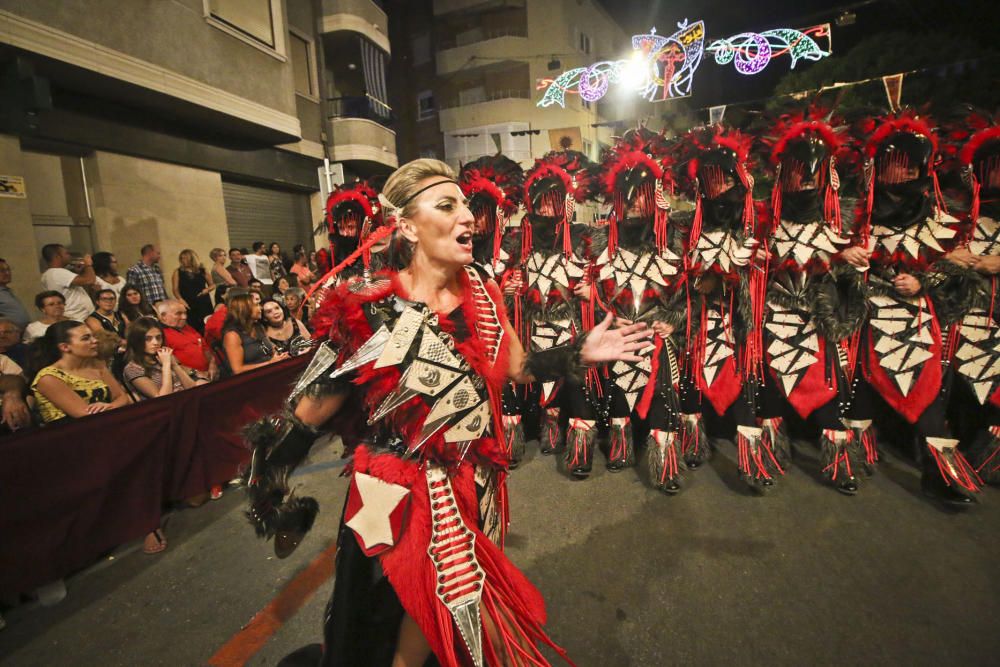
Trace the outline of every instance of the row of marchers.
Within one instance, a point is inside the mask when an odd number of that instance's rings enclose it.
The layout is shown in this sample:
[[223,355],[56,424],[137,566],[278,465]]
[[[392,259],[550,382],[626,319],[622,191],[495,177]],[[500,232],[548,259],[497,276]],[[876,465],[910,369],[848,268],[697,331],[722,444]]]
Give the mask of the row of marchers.
[[[513,326],[534,350],[573,344],[606,313],[655,327],[655,346],[640,364],[623,362],[524,390],[507,387],[503,420],[513,468],[524,454],[525,430],[538,433],[542,453],[562,452],[568,474],[583,479],[590,473],[599,432],[607,435],[607,467],[618,471],[637,464],[637,444],[643,444],[651,482],[669,495],[682,489],[682,472],[699,467],[711,455],[703,415],[722,416],[734,424],[740,477],[758,493],[774,485],[790,462],[786,418],[809,424],[818,435],[822,471],[838,491],[853,495],[878,461],[879,405],[912,424],[923,469],[922,490],[945,503],[962,506],[972,503],[983,482],[1000,482],[1000,311],[995,307],[1000,254],[1000,128],[984,115],[972,113],[955,126],[935,129],[931,119],[907,112],[848,123],[814,109],[777,118],[767,132],[748,134],[720,126],[697,129],[674,139],[642,128],[626,132],[597,164],[573,150],[550,152],[526,171],[503,155],[482,158],[462,167],[459,180],[476,220],[474,255],[502,287]],[[352,255],[366,236],[382,224],[376,191],[361,181],[332,193],[326,209],[335,264]],[[961,444],[948,416],[951,401],[964,401],[977,429]],[[605,213],[583,221],[582,205],[592,201]],[[768,188],[754,187],[755,176],[774,184]],[[371,265],[369,256],[346,273]]]

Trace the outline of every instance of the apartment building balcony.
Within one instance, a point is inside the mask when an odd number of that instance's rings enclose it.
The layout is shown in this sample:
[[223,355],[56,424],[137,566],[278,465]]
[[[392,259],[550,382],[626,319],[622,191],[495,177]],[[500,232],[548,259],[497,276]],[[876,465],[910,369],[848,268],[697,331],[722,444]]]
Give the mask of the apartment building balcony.
[[388,36],[388,23],[386,14],[373,0],[322,0],[321,32],[325,34],[347,31],[361,34],[388,54],[391,52]]
[[436,71],[439,76],[443,76],[458,72],[497,64],[504,61],[517,62],[526,52],[528,40],[526,28],[517,26],[498,26],[500,27],[478,29],[459,34],[449,42],[443,42],[436,55]]
[[481,98],[473,100],[462,99],[458,96],[444,100],[439,111],[440,130],[445,133],[469,127],[489,125],[508,122],[512,119],[528,119],[537,111],[531,98],[531,91],[525,87],[515,89],[502,89],[487,91]]
[[463,12],[476,12],[500,9],[517,8],[524,8],[527,0],[434,0],[433,5],[433,12],[435,16]]
[[362,161],[393,169],[399,165],[396,150],[396,133],[390,126],[393,119],[392,109],[385,104],[371,96],[353,96],[328,99],[327,103],[329,111],[328,124],[329,122],[330,159],[335,162]]

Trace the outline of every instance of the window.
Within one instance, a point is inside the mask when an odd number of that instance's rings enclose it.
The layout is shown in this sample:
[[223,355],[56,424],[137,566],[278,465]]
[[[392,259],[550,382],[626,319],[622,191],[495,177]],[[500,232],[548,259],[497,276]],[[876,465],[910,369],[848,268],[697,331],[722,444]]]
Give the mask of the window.
[[418,120],[425,120],[434,116],[437,110],[434,96],[432,91],[424,91],[417,95]]
[[314,75],[315,69],[312,42],[290,31],[289,36],[289,49],[294,77],[296,93],[314,98],[317,94]]
[[589,110],[592,108],[592,103],[589,101],[585,99],[581,98],[581,104],[582,108]]
[[591,141],[584,139],[583,142],[583,153],[588,157],[595,160],[595,157],[592,152],[593,145]]
[[273,23],[271,0],[207,0],[208,9],[210,16],[244,34],[272,48],[276,48],[275,35]]
[[430,36],[429,33],[424,33],[414,37],[412,43],[413,65],[417,66],[431,62]]
[[427,147],[421,149],[419,153],[419,158],[424,158],[437,159],[438,157],[436,149],[432,147]]
[[579,36],[579,50],[587,54],[591,54],[591,41],[588,35],[580,31]]

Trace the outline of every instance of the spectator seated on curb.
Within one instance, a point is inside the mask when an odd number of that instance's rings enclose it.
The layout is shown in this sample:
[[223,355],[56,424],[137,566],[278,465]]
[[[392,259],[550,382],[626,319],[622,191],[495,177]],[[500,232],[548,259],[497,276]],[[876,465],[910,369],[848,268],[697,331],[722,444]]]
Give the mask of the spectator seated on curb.
[[4,354],[23,368],[27,363],[27,346],[22,341],[22,332],[20,327],[13,321],[8,319],[0,318],[0,354]]
[[278,352],[287,352],[292,356],[296,356],[309,350],[312,346],[310,333],[302,322],[290,316],[289,312],[284,305],[273,299],[268,299],[262,305],[262,317],[267,336]]
[[21,366],[4,354],[0,354],[0,412],[0,435],[4,435],[32,426],[32,418],[27,396],[28,387]]
[[228,306],[228,313],[223,329],[223,348],[226,362],[233,374],[239,374],[287,359],[288,353],[275,353],[274,347],[268,338],[261,322],[261,307],[253,301],[252,295],[237,296],[230,299]]
[[[131,403],[131,399],[107,368],[97,359],[98,343],[93,331],[83,323],[71,320],[54,323],[38,342],[40,357],[47,364],[37,374],[31,385],[41,419],[46,424],[84,417],[115,409]],[[144,553],[158,553],[167,547],[162,531],[158,528],[144,537]]]
[[210,348],[204,336],[187,323],[188,311],[184,303],[175,299],[168,299],[157,304],[156,309],[159,320],[163,326],[164,345],[172,349],[176,360],[200,381],[209,381],[215,378],[218,374]]
[[174,350],[163,345],[163,328],[159,322],[150,318],[141,318],[129,327],[127,343],[127,361],[123,373],[126,386],[135,398],[139,401],[166,395],[196,386],[196,382],[191,378],[174,355]]
[[41,318],[28,324],[23,335],[24,342],[29,343],[44,336],[49,326],[57,322],[69,320],[65,315],[65,298],[61,292],[53,290],[47,290],[36,295],[34,302],[36,307],[41,313]]
[[126,284],[122,291],[119,303],[118,313],[121,318],[127,325],[141,317],[156,317],[156,313],[152,306],[145,298],[138,286],[130,284]]
[[293,287],[284,293],[284,303],[290,314],[300,320],[308,327],[309,314],[308,310],[305,306],[306,292],[301,288],[297,287]]

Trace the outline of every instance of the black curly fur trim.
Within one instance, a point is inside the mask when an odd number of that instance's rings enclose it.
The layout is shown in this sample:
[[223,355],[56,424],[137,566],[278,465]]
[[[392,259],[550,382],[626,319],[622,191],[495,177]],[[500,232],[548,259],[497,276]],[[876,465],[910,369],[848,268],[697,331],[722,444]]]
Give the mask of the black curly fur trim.
[[987,281],[975,270],[961,267],[947,260],[940,260],[934,264],[931,271],[920,275],[919,278],[933,304],[941,326],[946,327],[959,321],[976,305],[980,295],[988,292]]
[[531,352],[527,355],[524,365],[525,373],[532,376],[536,381],[543,382],[565,379],[577,384],[583,384],[584,368],[580,361],[580,351],[584,339],[580,338],[575,343],[554,347],[546,350]]
[[851,267],[847,267],[823,276],[811,282],[807,291],[807,298],[810,305],[814,323],[819,333],[828,340],[838,342],[850,336],[862,327],[868,315],[868,303],[863,275]]

